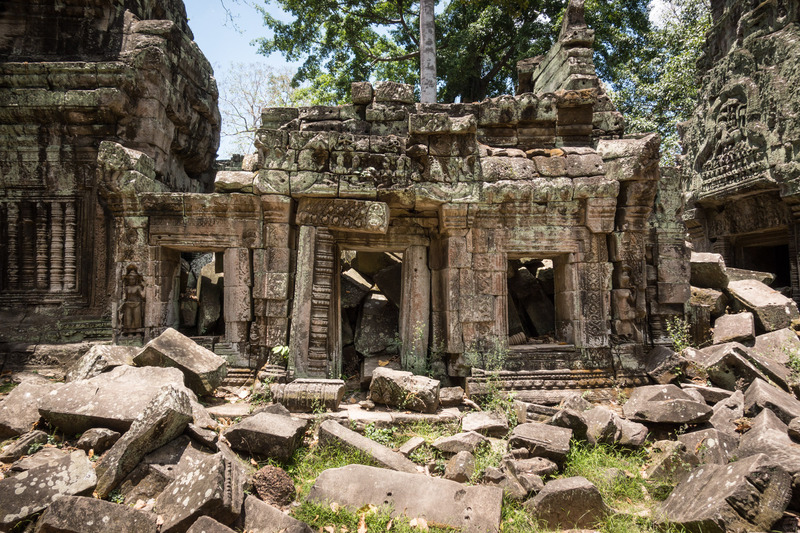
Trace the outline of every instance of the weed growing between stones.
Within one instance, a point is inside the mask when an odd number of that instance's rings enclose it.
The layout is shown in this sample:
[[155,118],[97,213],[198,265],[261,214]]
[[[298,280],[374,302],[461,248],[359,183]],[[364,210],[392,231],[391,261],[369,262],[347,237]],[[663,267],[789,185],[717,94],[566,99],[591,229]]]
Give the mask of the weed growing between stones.
[[374,423],[368,423],[364,429],[364,436],[387,447],[394,447],[394,428],[377,428]]
[[477,398],[479,406],[484,410],[499,412],[505,414],[511,428],[517,425],[517,418],[513,394],[503,391],[502,382],[500,372],[504,370],[509,353],[506,343],[502,340],[497,338],[489,338],[472,344],[464,355],[466,361],[471,367],[483,370],[485,374],[484,390]]
[[501,440],[482,443],[474,452],[475,462],[475,470],[470,480],[470,484],[476,484],[480,483],[487,468],[492,467],[499,467],[506,452],[506,442]]
[[681,352],[685,349],[691,346],[690,339],[690,326],[682,317],[674,316],[667,320],[666,326],[667,328],[667,332],[670,338],[674,348],[677,352]]
[[304,500],[317,477],[323,471],[330,468],[337,468],[353,464],[360,464],[370,466],[378,466],[369,456],[360,452],[334,446],[315,446],[299,448],[288,463],[283,466],[286,471],[294,480],[297,492],[297,501]]

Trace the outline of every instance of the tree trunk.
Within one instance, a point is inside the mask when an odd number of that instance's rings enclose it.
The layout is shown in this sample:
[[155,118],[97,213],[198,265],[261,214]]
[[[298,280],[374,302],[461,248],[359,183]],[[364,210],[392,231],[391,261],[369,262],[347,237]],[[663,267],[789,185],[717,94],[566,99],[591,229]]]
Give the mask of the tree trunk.
[[435,103],[437,90],[436,57],[434,14],[434,0],[420,0],[420,101],[423,103]]

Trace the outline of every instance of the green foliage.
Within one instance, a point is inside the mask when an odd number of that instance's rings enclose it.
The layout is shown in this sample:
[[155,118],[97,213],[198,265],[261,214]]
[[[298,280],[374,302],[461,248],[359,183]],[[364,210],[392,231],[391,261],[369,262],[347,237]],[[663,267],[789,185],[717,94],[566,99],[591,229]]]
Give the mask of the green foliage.
[[793,350],[785,346],[784,350],[788,357],[788,366],[790,370],[791,376],[793,380],[800,380],[800,350]]
[[10,381],[0,384],[0,394],[6,394],[11,392],[11,391],[19,384],[12,381]]
[[288,361],[290,350],[289,346],[283,345],[277,345],[272,348],[271,352],[276,359],[277,357],[277,364],[283,364],[285,365]]
[[484,442],[474,451],[475,463],[475,469],[473,475],[470,480],[470,483],[475,484],[479,483],[483,476],[486,469],[490,467],[497,467],[501,464],[502,459],[506,452],[505,441],[497,441],[493,442]]
[[377,428],[374,423],[368,423],[364,429],[364,435],[368,438],[374,441],[389,447],[394,447],[394,428]]
[[249,400],[252,406],[264,405],[272,402],[272,393],[270,387],[274,380],[273,376],[263,380],[261,389],[257,392],[255,389],[255,381],[251,390],[251,396]]
[[[355,532],[360,530],[359,525],[363,517],[363,523],[366,527],[367,532],[383,532],[390,531],[400,533],[416,533],[420,531],[419,527],[412,527],[408,518],[402,517],[392,518],[390,508],[386,507],[377,508],[371,507],[354,512],[345,508],[332,507],[328,505],[318,504],[306,501],[299,506],[293,509],[292,514],[295,518],[309,524],[314,531],[324,531],[325,526],[334,526],[336,531],[348,531]],[[451,532],[456,530],[431,524],[427,529],[432,532]]]
[[[313,88],[303,91],[302,96],[320,104],[343,103],[349,98],[350,82],[375,79],[417,84],[419,73],[419,3],[411,0],[353,0],[343,5],[319,0],[274,0],[261,9],[266,27],[272,32],[272,37],[258,39],[259,52],[266,55],[279,51],[287,61],[304,61],[293,80],[296,85],[306,82]],[[557,37],[567,0],[452,0],[436,16],[437,61],[439,84],[438,100],[469,102],[504,93],[512,93],[516,77],[516,61],[546,53]],[[649,31],[648,0],[586,0],[586,19],[596,32],[595,53],[598,73],[612,84],[621,79],[618,68],[636,59]],[[273,4],[287,13],[291,19],[284,22],[268,13]]]
[[124,504],[125,498],[121,493],[119,489],[114,489],[108,494],[107,500],[113,503]]
[[674,316],[667,319],[667,332],[672,342],[674,350],[680,352],[691,346],[689,325],[682,317]]
[[43,443],[38,442],[31,444],[28,449],[26,454],[31,455],[38,451],[43,447]]
[[284,467],[285,471],[293,478],[296,486],[298,502],[304,500],[316,478],[321,472],[329,468],[337,468],[353,464],[361,464],[371,466],[377,466],[373,459],[359,451],[335,446],[315,446],[310,448],[302,447],[295,452],[292,458]]
[[479,397],[477,397],[477,402],[482,409],[502,413],[506,416],[511,429],[517,424],[517,418],[513,394],[503,391],[500,373],[505,367],[509,353],[505,341],[498,339],[485,339],[480,342],[473,343],[464,354],[464,358],[470,366],[484,370],[486,378],[484,389]]
[[665,0],[662,20],[646,37],[638,52],[624,64],[617,65],[617,75],[611,86],[610,97],[626,118],[627,128],[630,133],[657,131],[662,137],[662,163],[674,164],[680,151],[677,124],[688,119],[693,111],[698,96],[699,84],[697,78],[696,64],[703,51],[705,35],[711,26],[710,7],[709,0]]

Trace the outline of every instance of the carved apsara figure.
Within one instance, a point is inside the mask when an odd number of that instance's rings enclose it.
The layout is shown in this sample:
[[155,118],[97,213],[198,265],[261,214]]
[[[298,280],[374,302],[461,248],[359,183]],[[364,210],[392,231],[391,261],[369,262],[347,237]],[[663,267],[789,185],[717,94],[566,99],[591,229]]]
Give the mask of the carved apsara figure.
[[129,265],[126,270],[126,274],[122,277],[123,295],[123,302],[119,312],[123,332],[132,332],[141,330],[143,326],[144,294],[144,289],[143,278],[138,272],[137,268],[133,265]]

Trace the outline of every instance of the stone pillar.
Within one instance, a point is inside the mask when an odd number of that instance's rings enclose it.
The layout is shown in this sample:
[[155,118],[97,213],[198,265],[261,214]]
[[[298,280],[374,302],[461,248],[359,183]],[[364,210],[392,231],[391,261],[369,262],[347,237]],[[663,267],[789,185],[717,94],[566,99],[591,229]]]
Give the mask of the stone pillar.
[[302,226],[299,228],[295,282],[289,344],[291,356],[289,362],[289,367],[299,377],[309,377],[313,374],[308,369],[308,352],[311,321],[311,303],[313,287],[313,274],[314,253],[316,237],[316,228],[312,226]]
[[145,316],[144,320],[145,332],[145,342],[157,336],[169,327],[177,327],[179,321],[178,316],[176,288],[176,276],[180,269],[179,253],[175,250],[166,249],[159,246],[148,246],[148,253],[149,259],[148,263],[149,275],[145,277]]
[[64,265],[63,261],[64,243],[64,228],[63,221],[64,213],[62,203],[57,201],[51,204],[51,241],[50,246],[51,250],[50,257],[51,262],[50,267],[50,292],[61,292],[63,288]]
[[250,250],[246,248],[230,248],[225,250],[223,259],[224,285],[224,315],[226,340],[231,343],[239,343],[248,341],[248,325],[252,318],[252,304],[251,297],[252,275],[250,256]]
[[46,290],[48,287],[48,265],[49,261],[48,246],[49,242],[48,235],[48,213],[47,204],[42,201],[38,201],[36,209],[36,289]]
[[65,231],[64,256],[64,268],[63,289],[66,291],[74,291],[76,287],[76,217],[74,201],[68,201],[66,205],[64,221]]
[[20,280],[22,289],[34,289],[36,286],[36,229],[34,204],[30,202],[22,202],[20,207],[21,223],[21,233],[20,237],[21,247],[21,257]]
[[18,253],[19,245],[18,222],[19,212],[17,203],[12,201],[8,203],[7,215],[8,227],[8,275],[9,287],[12,289],[18,289],[19,277],[18,262],[19,258]]
[[429,338],[430,305],[431,297],[431,276],[427,261],[427,246],[409,246],[404,252],[402,267],[401,304],[399,319],[399,334],[402,345],[401,358],[401,365],[403,369],[419,374],[424,372],[426,364]]

